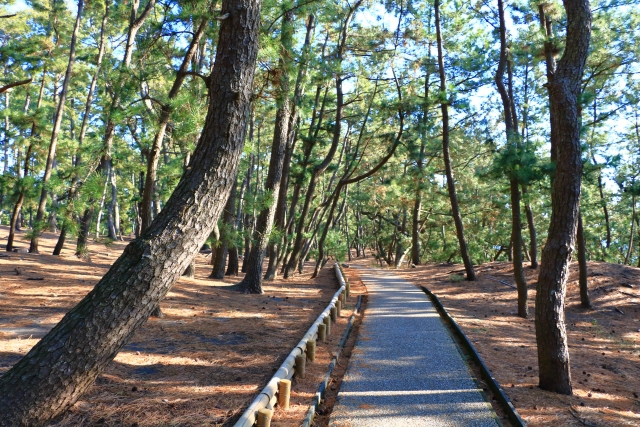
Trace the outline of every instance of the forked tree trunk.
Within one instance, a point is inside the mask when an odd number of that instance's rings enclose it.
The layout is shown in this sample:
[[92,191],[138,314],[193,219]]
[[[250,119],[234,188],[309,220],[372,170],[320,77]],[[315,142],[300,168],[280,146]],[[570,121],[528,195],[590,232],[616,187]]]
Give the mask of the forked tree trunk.
[[260,0],[224,0],[221,13],[228,16],[221,25],[208,112],[203,130],[190,167],[185,173],[161,213],[142,236],[131,243],[93,290],[18,362],[0,378],[0,426],[43,425],[72,405],[111,361],[175,283],[203,244],[220,215],[233,182],[244,143],[246,120],[253,90],[253,80],[259,41]]
[[458,202],[450,157],[449,146],[449,122],[448,101],[446,98],[446,76],[444,66],[443,44],[441,32],[440,13],[440,0],[435,0],[434,7],[437,44],[438,54],[438,64],[440,79],[440,83],[442,119],[442,128],[443,132],[442,136],[443,154],[448,191],[452,209],[452,214],[454,221],[462,258],[464,263],[466,274],[466,279],[470,281],[475,280],[475,272],[468,252],[468,248],[464,233],[464,228]]
[[[567,30],[565,50],[554,73],[548,73],[548,88],[550,105],[551,143],[556,163],[556,169],[552,195],[552,211],[547,241],[543,251],[536,296],[535,319],[539,370],[540,388],[563,394],[572,394],[569,354],[564,319],[565,297],[569,266],[574,248],[579,214],[582,169],[578,107],[578,98],[590,40],[591,16],[588,0],[563,0],[567,16]],[[544,6],[540,9],[544,16]]]

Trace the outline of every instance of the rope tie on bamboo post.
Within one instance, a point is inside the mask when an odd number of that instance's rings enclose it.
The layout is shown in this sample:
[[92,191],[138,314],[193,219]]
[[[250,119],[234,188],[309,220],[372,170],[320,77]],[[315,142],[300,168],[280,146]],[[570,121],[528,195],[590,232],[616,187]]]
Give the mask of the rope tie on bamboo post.
[[301,354],[295,357],[295,372],[296,376],[302,379],[305,378],[306,356],[303,354]]
[[270,427],[271,420],[273,413],[273,411],[265,408],[258,410],[257,419],[257,426],[260,427]]
[[335,306],[330,308],[331,321],[333,321],[335,323],[337,320],[337,307],[339,303],[339,301],[336,301]]
[[331,333],[331,318],[330,316],[326,316],[323,320],[326,330],[326,337],[329,337]]
[[307,340],[306,350],[307,360],[311,361],[309,362],[314,362],[315,360],[316,346],[316,341],[314,340],[309,340],[308,342]]
[[289,409],[290,401],[291,381],[286,379],[281,379],[278,385],[278,405],[285,410]]
[[325,343],[326,341],[326,324],[324,323],[320,323],[318,326],[318,341]]

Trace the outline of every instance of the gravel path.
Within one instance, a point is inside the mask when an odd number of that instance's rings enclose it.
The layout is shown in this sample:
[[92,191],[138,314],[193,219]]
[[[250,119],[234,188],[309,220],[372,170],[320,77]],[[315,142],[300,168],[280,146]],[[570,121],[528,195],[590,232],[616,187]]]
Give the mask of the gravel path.
[[499,422],[482,391],[472,378],[462,357],[434,307],[425,294],[413,285],[389,272],[379,270],[363,269],[360,275],[368,290],[368,305],[361,329],[329,426],[345,427],[442,426],[500,426]]

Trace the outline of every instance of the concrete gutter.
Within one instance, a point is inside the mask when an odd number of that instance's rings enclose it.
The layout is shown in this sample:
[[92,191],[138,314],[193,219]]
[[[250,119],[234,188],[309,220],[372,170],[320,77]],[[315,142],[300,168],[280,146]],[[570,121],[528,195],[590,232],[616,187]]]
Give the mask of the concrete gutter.
[[453,332],[468,352],[473,360],[478,366],[481,372],[483,379],[494,394],[496,399],[503,409],[509,420],[515,427],[526,427],[525,423],[520,416],[510,400],[504,392],[476,350],[471,342],[454,319],[450,315],[444,307],[436,295],[431,292],[427,287],[419,286],[431,300],[438,310],[442,317],[451,328]]

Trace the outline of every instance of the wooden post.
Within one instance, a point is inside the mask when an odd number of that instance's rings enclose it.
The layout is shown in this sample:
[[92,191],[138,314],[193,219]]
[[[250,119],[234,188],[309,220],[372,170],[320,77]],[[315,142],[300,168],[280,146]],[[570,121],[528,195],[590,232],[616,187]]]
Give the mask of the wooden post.
[[295,373],[297,377],[301,378],[305,378],[306,356],[303,354],[299,354],[301,355],[296,356],[295,363]]
[[322,323],[318,325],[318,341],[325,343],[326,341],[326,327],[325,323]]
[[330,316],[326,316],[323,320],[326,330],[326,335],[327,339],[330,335],[331,331],[331,318]]
[[349,298],[350,296],[350,284],[348,280],[346,280],[346,297]]
[[265,408],[258,410],[257,421],[257,426],[260,427],[270,427],[271,420],[273,413],[273,411]]
[[341,313],[341,308],[342,304],[340,300],[340,298],[337,302],[336,300],[336,320],[337,322],[337,318],[341,316],[340,311]]
[[281,379],[278,385],[278,405],[285,410],[289,409],[290,403],[290,399],[291,381],[286,379]]
[[336,305],[330,309],[331,316],[331,320],[334,322],[338,321],[337,320],[337,307],[339,303],[339,301],[336,301]]
[[313,362],[315,361],[316,341],[314,340],[309,340],[308,342],[307,340],[306,350],[307,360],[311,361],[309,362]]

